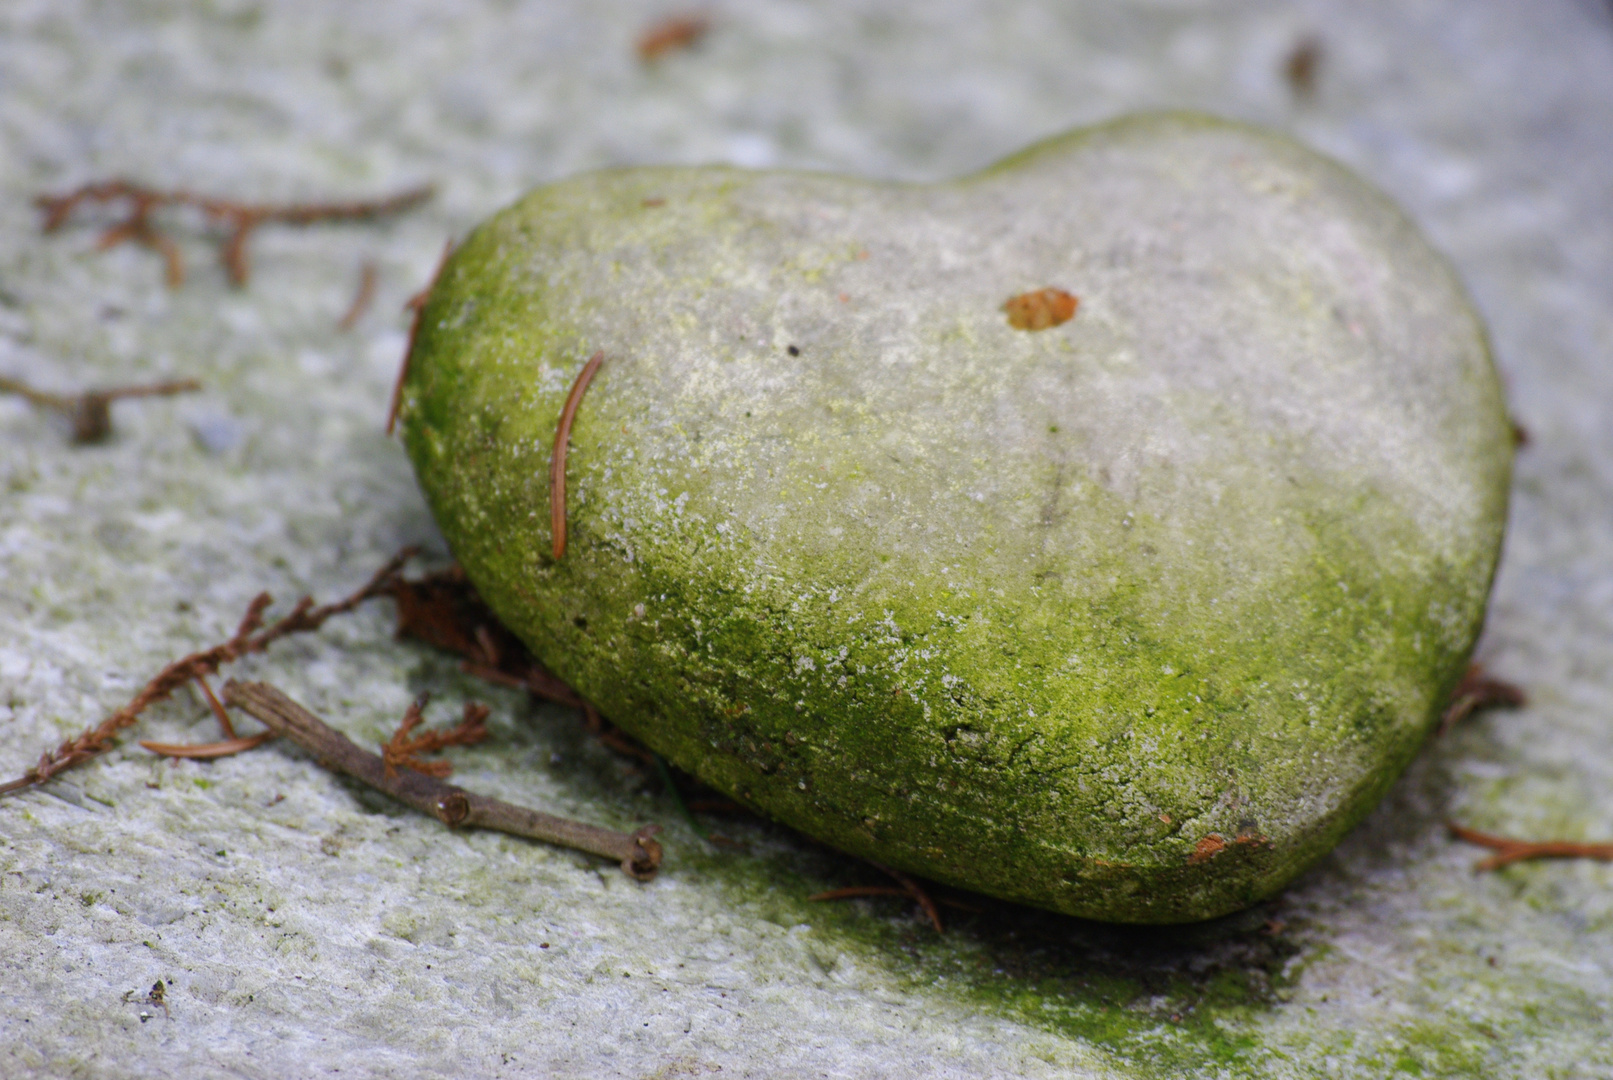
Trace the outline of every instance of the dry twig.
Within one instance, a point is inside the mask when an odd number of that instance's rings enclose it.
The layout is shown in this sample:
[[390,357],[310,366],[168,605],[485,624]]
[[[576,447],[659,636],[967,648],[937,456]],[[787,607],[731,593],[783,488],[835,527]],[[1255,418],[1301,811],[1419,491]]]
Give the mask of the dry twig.
[[1498,853],[1475,863],[1474,873],[1492,870],[1520,861],[1548,858],[1584,858],[1613,861],[1613,843],[1589,843],[1565,841],[1528,841],[1483,833],[1451,822],[1446,824],[1452,835],[1466,842],[1491,849]]
[[474,794],[412,769],[389,770],[381,756],[363,750],[297,703],[267,683],[241,683],[231,680],[225,687],[225,702],[238,706],[313,755],[325,768],[348,775],[454,827],[469,826],[490,828],[617,860],[625,872],[639,880],[654,878],[662,858],[661,846],[651,837],[660,827],[651,824],[629,834],[564,819]]
[[128,703],[93,728],[47,752],[24,775],[0,786],[0,796],[44,783],[58,773],[84,763],[114,747],[116,734],[133,725],[147,708],[164,699],[189,682],[216,673],[221,666],[249,654],[265,651],[272,643],[287,635],[318,630],[330,617],[350,611],[365,600],[390,593],[392,582],[403,564],[416,553],[414,548],[405,548],[381,567],[363,587],[338,602],[316,607],[311,598],[305,597],[286,615],[265,627],[262,616],[273,600],[266,592],[255,597],[232,638],[216,646],[184,657],[166,666]]
[[101,251],[130,240],[159,252],[164,257],[168,284],[175,288],[184,282],[185,268],[177,246],[154,224],[153,213],[163,207],[181,206],[195,209],[211,222],[221,222],[229,228],[221,249],[221,259],[234,285],[245,286],[250,270],[246,244],[252,233],[262,224],[275,223],[301,226],[326,221],[362,220],[398,213],[420,204],[433,194],[434,188],[427,185],[381,199],[364,201],[275,205],[246,203],[195,194],[186,190],[161,191],[123,180],[87,184],[63,195],[41,195],[34,201],[46,214],[42,230],[48,234],[61,228],[81,204],[123,202],[127,215],[103,231],[97,246]]
[[1471,663],[1453,692],[1450,703],[1442,716],[1435,736],[1444,736],[1459,722],[1478,710],[1500,706],[1514,708],[1523,706],[1528,701],[1523,691],[1515,685],[1489,676],[1482,664]]
[[558,562],[565,554],[567,537],[566,496],[566,464],[570,435],[576,413],[582,398],[604,358],[604,351],[597,351],[586,363],[570,389],[557,427],[551,459],[551,519],[553,559]]
[[16,379],[0,376],[0,393],[8,393],[23,397],[34,405],[56,411],[67,417],[72,426],[74,442],[82,444],[103,441],[111,432],[110,404],[123,399],[157,396],[168,396],[201,390],[201,385],[195,378],[87,391],[74,395],[64,395],[38,390]]

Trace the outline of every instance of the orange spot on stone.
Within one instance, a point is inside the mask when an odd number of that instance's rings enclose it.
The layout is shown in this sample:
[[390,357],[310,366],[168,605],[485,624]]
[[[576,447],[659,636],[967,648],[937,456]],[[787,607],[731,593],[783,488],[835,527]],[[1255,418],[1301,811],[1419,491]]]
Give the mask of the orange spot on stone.
[[1013,296],[1003,304],[1010,326],[1016,329],[1031,331],[1043,330],[1065,323],[1074,316],[1079,304],[1079,298],[1061,289],[1049,287]]
[[1217,855],[1227,847],[1227,841],[1221,835],[1212,833],[1205,836],[1198,841],[1192,854],[1189,858],[1189,864],[1199,864],[1207,861]]

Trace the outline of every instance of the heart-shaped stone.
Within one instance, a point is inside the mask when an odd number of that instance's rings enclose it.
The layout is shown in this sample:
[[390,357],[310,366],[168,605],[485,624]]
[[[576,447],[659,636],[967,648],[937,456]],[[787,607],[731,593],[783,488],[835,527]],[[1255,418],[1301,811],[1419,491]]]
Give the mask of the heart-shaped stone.
[[[1389,201],[1338,165],[1276,135],[1198,116],[1130,118],[1048,141],[964,181],[928,186],[726,168],[634,168],[588,174],[539,189],[480,227],[450,259],[424,310],[402,396],[406,443],[443,534],[484,597],[545,663],[658,753],[755,809],[845,850],[943,881],[1091,918],[1160,923],[1214,916],[1268,896],[1332,846],[1373,804],[1423,741],[1463,668],[1482,621],[1506,512],[1512,437],[1482,328],[1449,267]],[[569,548],[553,559],[549,473],[558,420],[578,370],[599,349],[606,359],[576,414],[566,478]]]

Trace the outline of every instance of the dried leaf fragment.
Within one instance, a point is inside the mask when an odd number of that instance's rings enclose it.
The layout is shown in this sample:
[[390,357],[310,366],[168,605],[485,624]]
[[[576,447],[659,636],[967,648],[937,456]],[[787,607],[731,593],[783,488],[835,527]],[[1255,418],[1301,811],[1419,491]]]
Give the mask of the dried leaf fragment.
[[1003,304],[1010,326],[1016,329],[1035,331],[1047,329],[1069,321],[1075,314],[1079,304],[1079,298],[1062,289],[1048,287],[1013,296]]

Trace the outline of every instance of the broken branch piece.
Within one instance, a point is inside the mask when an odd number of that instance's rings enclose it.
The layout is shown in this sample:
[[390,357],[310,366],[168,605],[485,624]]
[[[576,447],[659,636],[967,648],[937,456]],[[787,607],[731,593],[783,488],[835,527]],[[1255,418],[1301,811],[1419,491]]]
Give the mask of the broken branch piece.
[[224,688],[224,701],[241,708],[313,755],[324,767],[350,776],[452,826],[489,828],[617,860],[628,875],[645,882],[655,876],[662,858],[661,846],[652,837],[660,826],[648,825],[630,834],[572,821],[468,792],[433,777],[408,769],[389,771],[381,756],[365,751],[276,688],[266,683],[241,683],[231,679]]

